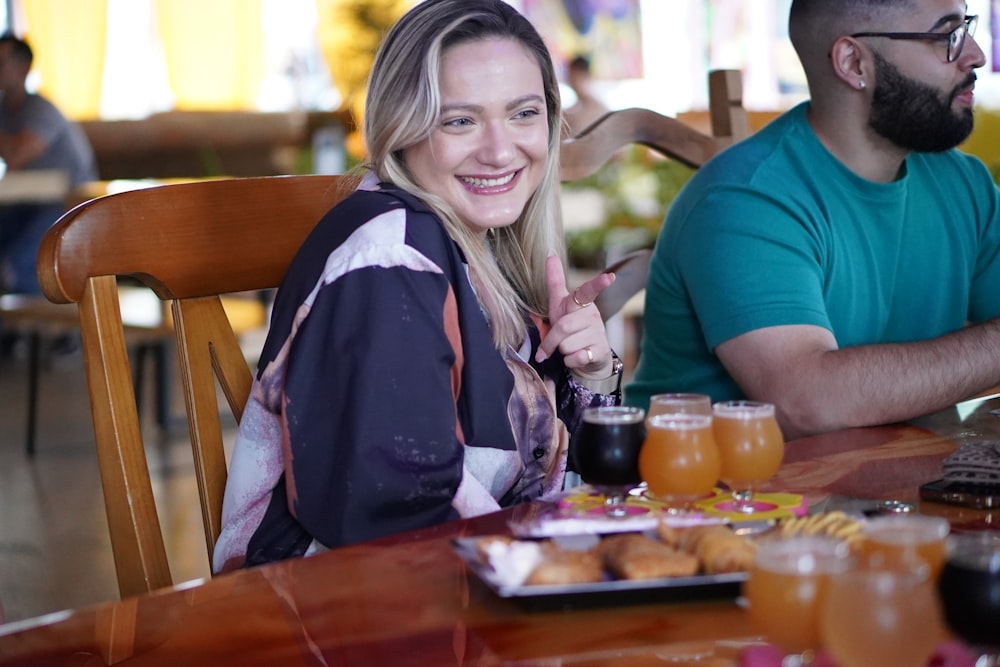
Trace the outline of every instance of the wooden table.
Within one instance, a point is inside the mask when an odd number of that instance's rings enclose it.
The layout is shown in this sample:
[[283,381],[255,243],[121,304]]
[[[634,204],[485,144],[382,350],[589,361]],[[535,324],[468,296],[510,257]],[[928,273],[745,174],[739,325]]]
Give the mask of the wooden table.
[[[556,612],[526,611],[516,603],[497,598],[474,577],[452,550],[451,537],[503,532],[516,509],[215,578],[138,597],[0,627],[0,665],[98,665],[120,662],[130,665],[237,665],[494,666],[507,665],[603,667],[663,664],[668,655],[675,666],[719,667],[735,665],[740,649],[761,640],[743,610],[732,600],[642,604]],[[805,493],[813,503],[833,507],[846,496],[918,501],[918,485],[940,476],[941,462],[964,438],[1000,437],[1000,418],[989,413],[1000,406],[1000,397],[960,405],[911,424],[848,430],[788,442],[786,463],[769,487]],[[1000,510],[987,511],[924,503],[919,511],[948,517],[956,529],[1000,527]]]
[[70,191],[68,175],[60,170],[21,170],[6,172],[0,179],[0,204],[27,204],[60,203],[65,200]]

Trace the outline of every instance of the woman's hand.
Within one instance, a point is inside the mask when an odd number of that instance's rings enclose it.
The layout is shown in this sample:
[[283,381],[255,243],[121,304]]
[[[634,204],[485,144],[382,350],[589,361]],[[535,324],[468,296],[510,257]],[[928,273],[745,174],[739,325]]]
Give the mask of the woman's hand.
[[581,285],[571,293],[567,288],[562,263],[556,255],[549,255],[546,265],[546,276],[549,295],[548,317],[551,328],[541,343],[535,359],[540,362],[545,360],[558,348],[563,355],[566,367],[585,379],[604,379],[612,374],[612,354],[601,314],[593,302],[600,293],[614,282],[614,273],[603,273]]

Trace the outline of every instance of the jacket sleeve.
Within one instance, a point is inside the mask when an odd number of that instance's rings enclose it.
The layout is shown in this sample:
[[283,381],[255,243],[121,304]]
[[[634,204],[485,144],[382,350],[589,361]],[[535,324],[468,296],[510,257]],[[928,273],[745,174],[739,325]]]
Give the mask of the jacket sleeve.
[[415,268],[408,260],[356,269],[320,286],[290,348],[284,396],[287,452],[285,464],[289,509],[307,531],[329,548],[458,518],[451,502],[462,480],[463,452],[455,409],[457,346],[444,325],[447,309],[454,308],[453,290],[445,276],[427,263]]

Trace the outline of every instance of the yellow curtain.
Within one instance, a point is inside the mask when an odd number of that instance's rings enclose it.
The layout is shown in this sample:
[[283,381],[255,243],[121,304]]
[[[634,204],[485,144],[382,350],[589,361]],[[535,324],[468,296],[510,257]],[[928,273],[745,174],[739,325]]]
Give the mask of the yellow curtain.
[[[343,106],[352,112],[358,127],[362,124],[363,108],[367,78],[377,49],[386,31],[411,7],[415,4],[416,0],[316,0],[319,44],[334,84],[343,99]],[[361,156],[364,152],[359,132],[355,132],[348,139],[348,151],[355,156]]]
[[175,108],[193,110],[251,110],[257,108],[257,95],[262,73],[262,41],[261,8],[259,0],[156,0],[156,15],[164,48],[169,82],[175,98]]
[[27,25],[23,31],[21,26],[15,26],[30,43],[34,52],[34,66],[41,78],[40,93],[54,103],[67,117],[75,119],[96,119],[99,115],[105,47],[107,0],[20,0]]

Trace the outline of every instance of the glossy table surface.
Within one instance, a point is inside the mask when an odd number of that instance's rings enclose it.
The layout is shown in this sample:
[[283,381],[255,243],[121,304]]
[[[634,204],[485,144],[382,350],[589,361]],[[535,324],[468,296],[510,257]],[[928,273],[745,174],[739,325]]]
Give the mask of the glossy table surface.
[[[508,520],[524,507],[316,555],[192,583],[142,596],[0,627],[0,665],[170,665],[227,664],[250,665],[460,665],[602,666],[663,664],[720,667],[736,664],[740,650],[762,640],[734,599],[666,603],[622,604],[553,611],[529,611],[516,602],[497,597],[474,576],[452,548],[453,537],[507,532]],[[941,460],[968,439],[1000,438],[1000,418],[990,412],[1000,407],[1000,397],[968,402],[909,424],[847,430],[788,442],[784,466],[767,488],[805,494],[814,508],[840,508],[850,498],[895,499],[918,503],[918,485],[941,477]],[[949,517],[955,529],[1000,528],[1000,510],[976,510],[923,502],[919,511]]]

